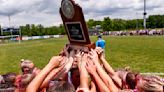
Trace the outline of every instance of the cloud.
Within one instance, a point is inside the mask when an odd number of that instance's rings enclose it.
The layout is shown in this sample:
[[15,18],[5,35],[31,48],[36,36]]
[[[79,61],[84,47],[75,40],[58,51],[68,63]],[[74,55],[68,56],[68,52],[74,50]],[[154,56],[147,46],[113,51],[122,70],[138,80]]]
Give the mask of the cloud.
[[[59,11],[60,3],[61,5],[61,0],[0,0],[0,24],[6,25],[10,24],[8,22],[7,16],[10,15],[11,17],[11,21],[13,25],[17,25],[34,24],[42,24],[46,26],[57,25],[58,25],[63,22],[62,21],[60,17]],[[143,0],[97,0],[75,0],[75,2],[81,6],[84,12],[84,13],[86,20],[90,19],[90,18],[98,20],[102,20],[104,18],[102,17],[108,16],[112,18],[122,18],[126,19],[133,18],[142,18],[143,10]],[[163,0],[147,0],[147,12],[149,15],[152,14],[164,14],[164,5]]]

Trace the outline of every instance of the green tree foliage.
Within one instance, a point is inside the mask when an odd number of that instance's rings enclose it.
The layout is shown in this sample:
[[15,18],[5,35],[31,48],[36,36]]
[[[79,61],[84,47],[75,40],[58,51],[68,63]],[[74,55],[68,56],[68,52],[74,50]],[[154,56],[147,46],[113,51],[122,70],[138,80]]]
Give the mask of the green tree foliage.
[[[143,29],[143,19],[134,19],[130,20],[116,19],[110,19],[109,17],[105,17],[103,21],[98,21],[98,22],[92,19],[89,19],[88,23],[87,21],[87,24],[89,28],[93,28],[97,25],[101,25],[101,26],[104,32],[105,31],[118,31],[123,30],[121,31],[126,30],[134,30]],[[150,15],[147,19],[147,28],[164,28],[164,15]]]
[[[143,19],[123,20],[125,19],[112,19],[108,17],[105,17],[102,21],[98,21],[93,19],[89,19],[87,22],[88,29],[89,28],[94,28],[98,25],[101,25],[101,27],[103,30],[104,31],[115,31],[132,30],[143,29]],[[64,26],[62,24],[59,26],[44,27],[44,26],[40,24],[38,25],[31,24],[27,24],[24,26],[20,26],[21,32],[22,35],[31,36],[36,36],[49,35],[66,34]],[[147,28],[164,28],[164,15],[150,15],[147,19]],[[5,35],[9,35],[11,34],[7,32],[5,33],[3,34]],[[1,31],[1,27],[0,25],[0,29]]]
[[88,28],[93,28],[97,25],[101,25],[102,22],[100,21],[96,21],[92,19],[89,19],[87,23]]
[[45,27],[40,24],[38,25],[30,24],[32,25],[29,24],[24,25],[26,26],[20,26],[20,27],[22,34],[22,35],[31,36],[35,36],[50,35],[65,34],[65,31],[63,25],[60,25],[58,28],[57,26]]
[[62,35],[65,34],[66,34],[66,32],[63,25],[61,24],[58,28],[58,29],[61,35],[62,33]]
[[112,21],[109,17],[105,17],[104,20],[103,20],[101,25],[104,31],[112,31],[113,29],[112,28],[113,26]]
[[117,30],[118,31],[127,29],[126,28],[126,21],[125,21],[121,19],[116,19],[112,20],[113,25],[112,30],[116,31]]
[[127,20],[126,23],[126,29],[136,29],[137,23],[136,25],[136,20]]
[[151,15],[150,17],[149,15],[148,22],[148,27],[151,28],[163,28],[164,26],[164,15]]

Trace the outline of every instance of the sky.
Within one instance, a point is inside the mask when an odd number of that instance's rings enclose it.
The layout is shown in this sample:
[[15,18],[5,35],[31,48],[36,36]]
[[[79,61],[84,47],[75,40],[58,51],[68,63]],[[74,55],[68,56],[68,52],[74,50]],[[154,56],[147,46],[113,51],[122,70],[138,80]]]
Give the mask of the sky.
[[[8,25],[14,26],[18,26],[28,24],[41,24],[45,26],[57,26],[60,24],[62,24],[62,21],[59,13],[59,9],[61,5],[61,0],[0,0],[0,25],[5,26],[10,26]],[[143,18],[143,14],[144,0],[73,0],[82,7],[85,18],[86,21],[90,19],[99,20],[103,20],[104,17],[109,17],[113,19],[116,18],[128,19]],[[164,4],[163,0],[146,0],[147,2],[147,11],[148,15],[153,15],[157,14],[164,15]],[[10,23],[9,20],[8,15],[9,17],[10,15]]]

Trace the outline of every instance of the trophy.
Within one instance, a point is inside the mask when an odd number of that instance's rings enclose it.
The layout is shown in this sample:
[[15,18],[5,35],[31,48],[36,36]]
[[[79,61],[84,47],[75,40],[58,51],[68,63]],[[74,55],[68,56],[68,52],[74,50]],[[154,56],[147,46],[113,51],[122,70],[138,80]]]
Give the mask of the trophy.
[[60,13],[63,23],[64,26],[69,40],[70,44],[68,44],[66,45],[75,50],[80,50],[86,52],[88,52],[91,48],[95,48],[95,43],[91,43],[88,32],[88,27],[87,29],[86,23],[84,19],[84,15],[83,14],[82,9],[79,5],[75,4],[76,3],[72,0],[62,0],[60,9]]

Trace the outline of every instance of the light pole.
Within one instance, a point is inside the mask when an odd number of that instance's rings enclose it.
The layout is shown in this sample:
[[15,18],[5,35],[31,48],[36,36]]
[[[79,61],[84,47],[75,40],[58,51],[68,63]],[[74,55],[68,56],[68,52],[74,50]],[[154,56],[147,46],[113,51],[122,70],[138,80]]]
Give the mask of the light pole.
[[146,17],[147,13],[146,12],[146,0],[144,0],[144,10],[143,17],[144,21],[143,24],[145,31],[146,29]]
[[138,13],[136,11],[136,29],[137,31],[139,27],[138,22]]

